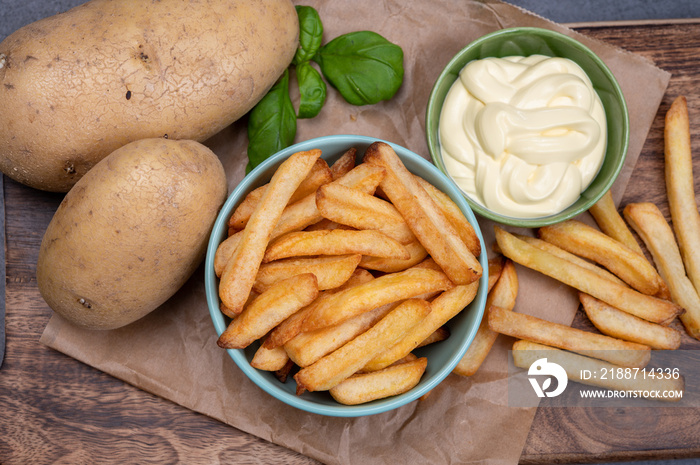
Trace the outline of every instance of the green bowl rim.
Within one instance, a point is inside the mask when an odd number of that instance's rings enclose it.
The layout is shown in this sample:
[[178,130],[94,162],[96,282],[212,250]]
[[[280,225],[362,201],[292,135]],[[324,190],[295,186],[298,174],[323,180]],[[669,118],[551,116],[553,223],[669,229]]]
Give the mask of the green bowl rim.
[[255,187],[257,174],[265,171],[293,153],[299,151],[317,148],[319,143],[341,141],[349,148],[354,144],[370,144],[377,141],[385,142],[393,147],[402,156],[406,156],[421,166],[444,180],[450,192],[446,192],[458,205],[474,228],[481,242],[482,250],[479,258],[483,271],[476,297],[470,305],[472,310],[476,311],[476,321],[449,362],[440,368],[430,381],[418,386],[403,394],[354,406],[319,404],[271,386],[258,370],[250,366],[242,349],[226,349],[229,355],[246,376],[265,392],[285,403],[301,410],[322,415],[340,417],[351,417],[366,416],[386,412],[410,403],[433,389],[449,375],[472,343],[484,314],[487,294],[488,276],[488,260],[486,248],[479,224],[471,209],[454,182],[426,159],[402,146],[374,137],[351,135],[332,135],[310,139],[293,145],[271,156],[252,171],[236,186],[222,207],[213,227],[208,244],[205,262],[205,292],[210,315],[218,337],[227,328],[219,307],[218,280],[214,271],[214,256],[217,248],[224,236],[229,216],[235,206],[234,202],[241,200],[243,194]]
[[622,143],[620,159],[613,169],[609,179],[601,186],[599,194],[589,197],[588,201],[576,208],[568,207],[562,211],[548,216],[532,218],[517,218],[498,214],[473,201],[460,189],[472,210],[482,216],[502,224],[519,227],[534,228],[549,225],[570,219],[582,213],[599,200],[610,188],[615,181],[624,166],[629,146],[630,130],[629,114],[625,98],[617,80],[612,72],[599,56],[582,43],[567,35],[549,29],[533,27],[514,27],[499,30],[486,34],[474,40],[460,50],[446,65],[436,80],[430,93],[426,110],[426,134],[428,147],[432,161],[447,176],[452,179],[445,169],[439,153],[435,153],[434,148],[440,149],[439,136],[431,131],[430,122],[434,118],[439,118],[438,105],[441,111],[443,101],[437,102],[437,96],[438,88],[441,82],[454,73],[451,69],[459,63],[463,55],[487,41],[499,36],[519,35],[529,32],[533,34],[561,40],[587,54],[599,67],[602,72],[611,83],[616,98],[621,104],[621,111],[623,115],[622,126]]

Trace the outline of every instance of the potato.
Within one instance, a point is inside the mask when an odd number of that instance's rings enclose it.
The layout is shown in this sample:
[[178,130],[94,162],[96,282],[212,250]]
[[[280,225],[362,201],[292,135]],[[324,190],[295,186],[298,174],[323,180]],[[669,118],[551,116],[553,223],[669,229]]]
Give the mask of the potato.
[[54,311],[77,325],[93,329],[113,329],[129,324],[155,309],[175,293],[187,280],[203,259],[211,229],[227,194],[227,185],[224,170],[217,156],[202,144],[192,141],[177,141],[154,138],[129,143],[106,157],[76,183],[60,204],[46,231],[40,248],[37,269],[37,280],[41,295]]
[[35,22],[16,31],[0,43],[0,170],[11,178],[30,186],[48,191],[65,192],[97,162],[121,146],[138,139],[158,137],[203,141],[231,124],[251,109],[267,92],[291,62],[298,44],[298,18],[290,0],[168,0],[148,2],[137,0],[93,0],[67,12]]

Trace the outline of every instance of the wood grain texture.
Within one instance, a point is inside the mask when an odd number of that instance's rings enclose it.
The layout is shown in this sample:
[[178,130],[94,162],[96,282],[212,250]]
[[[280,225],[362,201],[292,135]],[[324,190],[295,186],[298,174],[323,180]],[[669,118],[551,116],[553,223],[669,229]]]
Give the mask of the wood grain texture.
[[[35,277],[35,266],[42,235],[61,199],[60,195],[43,193],[6,180],[5,191],[7,222],[7,353],[0,375],[0,464],[86,463],[260,463],[315,464],[314,460],[270,443],[133,387],[40,344],[38,340],[52,313],[39,295]],[[582,409],[540,408],[521,458],[523,464],[588,462],[700,456],[700,412],[675,409]],[[622,203],[652,200],[669,218],[663,173],[663,118],[672,100],[681,93],[688,97],[696,160],[700,159],[700,40],[700,24],[656,25],[579,29],[584,33],[643,55],[674,74]],[[594,330],[583,314],[579,312],[573,326]],[[684,338],[684,348],[700,348],[700,343]],[[696,175],[696,190],[700,193],[700,176]],[[700,161],[696,161],[696,174],[700,172]]]

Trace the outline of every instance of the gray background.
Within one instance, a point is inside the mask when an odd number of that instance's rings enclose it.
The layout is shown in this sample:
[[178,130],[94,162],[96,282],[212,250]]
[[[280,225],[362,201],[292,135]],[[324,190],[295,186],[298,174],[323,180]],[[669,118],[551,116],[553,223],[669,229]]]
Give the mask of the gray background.
[[[512,0],[508,2],[519,6],[551,20],[561,23],[573,23],[599,21],[622,21],[656,19],[683,19],[700,18],[700,0],[528,0]],[[56,14],[83,3],[83,0],[0,0],[0,39],[3,39],[13,31],[35,20]],[[629,462],[617,462],[616,465],[700,465],[700,459]]]

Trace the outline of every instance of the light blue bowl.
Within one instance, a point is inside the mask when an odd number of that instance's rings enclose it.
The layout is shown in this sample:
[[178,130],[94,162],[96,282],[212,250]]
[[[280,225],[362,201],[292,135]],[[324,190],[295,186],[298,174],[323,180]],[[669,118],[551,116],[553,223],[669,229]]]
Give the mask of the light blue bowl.
[[[462,358],[474,338],[484,313],[487,294],[488,274],[488,261],[483,239],[476,219],[457,186],[425,158],[388,141],[410,171],[422,177],[450,196],[461,209],[478,234],[482,244],[480,261],[484,271],[476,297],[468,307],[446,324],[451,334],[447,340],[427,346],[415,351],[416,355],[427,357],[428,363],[426,371],[418,385],[404,394],[355,406],[348,406],[337,403],[327,392],[307,392],[300,396],[295,395],[296,385],[291,376],[286,383],[281,383],[272,373],[255,369],[249,365],[259,344],[254,344],[245,349],[227,349],[228,353],[237,365],[252,381],[269,394],[287,404],[302,410],[318,414],[339,417],[356,417],[386,412],[411,402],[435,388],[453,369]],[[234,209],[248,192],[268,182],[279,165],[293,153],[317,148],[322,150],[322,157],[330,163],[336,160],[348,149],[354,147],[358,150],[358,163],[368,145],[380,139],[351,135],[338,135],[317,138],[296,144],[277,153],[254,169],[234,190],[225,203],[216,221],[209,241],[205,265],[205,284],[208,307],[217,335],[221,335],[229,321],[219,310],[218,281],[214,269],[214,258],[217,247],[227,236],[227,222]]]

